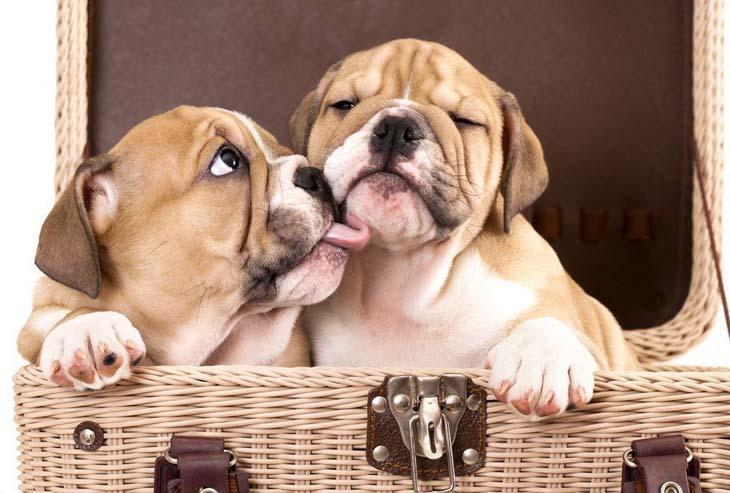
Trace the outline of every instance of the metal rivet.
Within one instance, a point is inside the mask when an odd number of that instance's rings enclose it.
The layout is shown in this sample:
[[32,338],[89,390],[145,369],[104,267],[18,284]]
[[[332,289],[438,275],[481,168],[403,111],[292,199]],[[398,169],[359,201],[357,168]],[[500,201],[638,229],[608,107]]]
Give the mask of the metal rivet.
[[463,462],[468,465],[472,465],[476,464],[479,460],[479,454],[477,450],[470,448],[463,451],[462,458]]
[[481,402],[479,396],[476,394],[470,394],[467,399],[467,408],[473,411],[477,410],[480,406]]
[[660,488],[660,493],[683,493],[683,488],[682,490],[681,486],[674,482],[670,481],[663,483]]
[[96,439],[96,435],[94,431],[90,429],[86,428],[81,430],[79,434],[79,439],[82,444],[89,446],[94,443]]
[[202,487],[199,489],[199,493],[218,493],[218,491],[216,489],[208,487]]
[[377,413],[381,413],[385,411],[387,407],[387,402],[385,398],[381,396],[378,396],[373,399],[372,398],[371,405],[373,410]]
[[85,421],[78,424],[73,431],[73,437],[76,447],[82,450],[91,452],[97,450],[105,444],[104,436],[105,434],[103,428],[93,421]]
[[397,394],[393,399],[393,406],[396,411],[401,413],[407,411],[410,407],[410,401],[409,397],[404,394]]
[[389,451],[386,446],[378,445],[380,446],[376,446],[373,450],[373,457],[376,461],[381,462],[385,461],[388,457],[389,455]]
[[445,400],[445,407],[448,411],[453,412],[459,412],[462,408],[463,404],[462,400],[459,396],[455,395],[448,395]]

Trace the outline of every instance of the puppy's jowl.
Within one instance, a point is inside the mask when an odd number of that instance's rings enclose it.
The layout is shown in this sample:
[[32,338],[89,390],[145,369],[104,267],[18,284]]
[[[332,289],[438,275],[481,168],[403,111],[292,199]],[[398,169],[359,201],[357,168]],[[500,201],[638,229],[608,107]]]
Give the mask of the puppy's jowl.
[[[301,306],[322,300],[336,288],[344,269],[347,252],[331,243],[328,233],[333,225],[331,194],[318,170],[308,166],[306,159],[279,145],[273,137],[244,115],[219,109],[184,107],[147,120],[130,131],[110,152],[82,164],[42,227],[36,262],[48,277],[41,280],[35,292],[33,311],[18,340],[20,352],[30,361],[39,362],[45,374],[59,385],[97,389],[130,375],[130,366],[144,358],[155,364],[272,364],[288,366],[308,366],[308,340],[295,325]],[[338,235],[347,234],[349,228],[339,224]]]
[[441,45],[414,40],[399,40],[350,56],[330,69],[316,88],[306,96],[289,123],[295,151],[306,154],[313,165],[321,166],[351,230],[333,231],[333,239],[343,246],[366,248],[350,256],[342,283],[328,300],[305,311],[304,321],[312,337],[315,363],[326,365],[492,367],[491,384],[497,396],[523,414],[538,417],[558,414],[572,404],[580,407],[591,399],[595,368],[627,369],[637,365],[614,318],[602,305],[585,293],[566,273],[552,249],[519,213],[538,198],[549,182],[541,144],[524,119],[515,97],[484,76],[456,53]]

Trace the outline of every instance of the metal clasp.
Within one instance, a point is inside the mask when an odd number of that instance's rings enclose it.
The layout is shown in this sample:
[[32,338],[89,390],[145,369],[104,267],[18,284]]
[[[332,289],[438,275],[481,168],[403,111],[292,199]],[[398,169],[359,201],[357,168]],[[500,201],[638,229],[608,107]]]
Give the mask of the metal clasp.
[[450,484],[448,488],[433,493],[449,493],[455,491],[456,481],[455,465],[453,454],[453,445],[461,419],[464,415],[467,396],[467,378],[461,375],[444,375],[440,377],[427,377],[405,376],[392,377],[387,384],[388,405],[398,424],[403,441],[411,455],[411,472],[414,493],[419,493],[417,461],[418,456],[437,461],[446,454]]

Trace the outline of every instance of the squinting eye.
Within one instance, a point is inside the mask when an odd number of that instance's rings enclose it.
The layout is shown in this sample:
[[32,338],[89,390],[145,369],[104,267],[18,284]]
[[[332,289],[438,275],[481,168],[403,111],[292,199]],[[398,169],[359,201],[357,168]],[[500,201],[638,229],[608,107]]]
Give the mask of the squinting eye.
[[356,103],[352,101],[346,100],[341,100],[331,105],[331,107],[341,110],[347,111],[355,107]]
[[234,148],[224,144],[216,153],[210,165],[210,172],[215,176],[223,176],[239,168],[243,161],[245,163],[245,158]]
[[482,124],[474,121],[467,118],[452,114],[451,117],[454,122],[454,123],[467,126],[485,126]]

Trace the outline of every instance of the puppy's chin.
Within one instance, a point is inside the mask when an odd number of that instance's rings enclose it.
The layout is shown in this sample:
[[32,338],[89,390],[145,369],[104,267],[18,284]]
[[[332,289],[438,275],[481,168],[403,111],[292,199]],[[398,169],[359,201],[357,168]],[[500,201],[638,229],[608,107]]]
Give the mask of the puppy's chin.
[[302,260],[298,265],[284,274],[277,276],[276,281],[276,288],[277,296],[271,303],[280,306],[298,306],[318,303],[332,294],[339,284],[344,272],[345,265],[348,253],[345,249],[320,241]]
[[347,212],[355,215],[369,226],[372,244],[390,250],[407,250],[421,245],[438,237],[439,229],[432,215],[420,195],[413,191],[406,181],[398,175],[385,172],[377,172],[362,179],[351,189],[345,201]]

